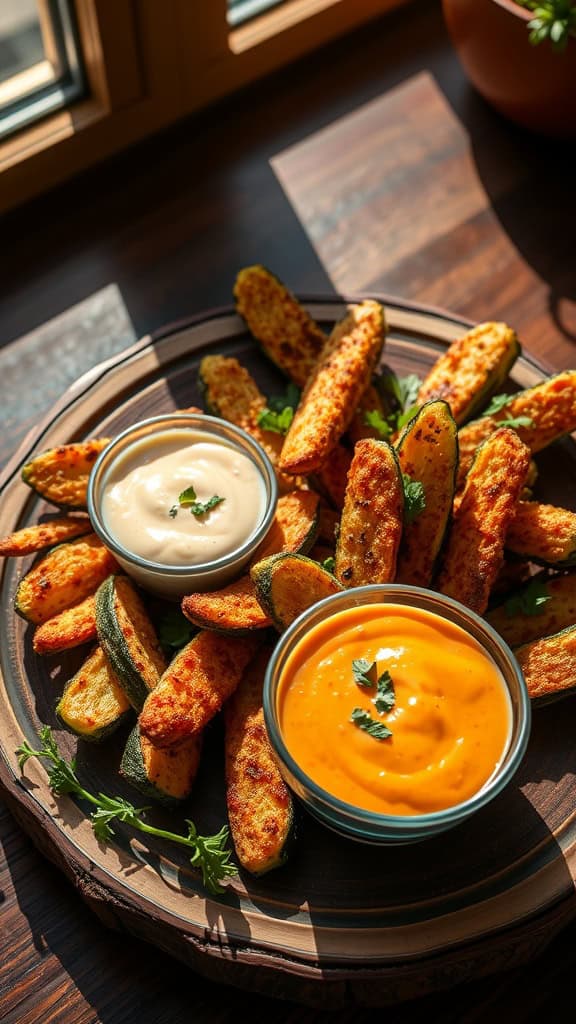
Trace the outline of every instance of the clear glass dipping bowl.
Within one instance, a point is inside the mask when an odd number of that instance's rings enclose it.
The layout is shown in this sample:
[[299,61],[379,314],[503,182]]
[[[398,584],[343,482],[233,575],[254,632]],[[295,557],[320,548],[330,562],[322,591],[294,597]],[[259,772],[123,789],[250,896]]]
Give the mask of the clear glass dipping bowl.
[[[456,601],[433,591],[401,584],[375,584],[347,590],[324,599],[301,614],[279,639],[270,660],[265,678],[263,696],[264,715],[269,738],[284,779],[308,812],[325,825],[346,837],[368,843],[387,845],[412,843],[429,838],[461,824],[492,801],[510,782],[522,761],[529,739],[531,724],[531,707],[526,685],[519,666],[510,648],[485,620]],[[283,740],[278,714],[277,697],[278,685],[288,658],[304,635],[315,625],[336,613],[353,607],[376,603],[394,603],[435,613],[456,624],[477,640],[501,671],[510,697],[512,720],[508,747],[496,771],[480,791],[465,801],[440,811],[410,816],[378,813],[345,803],[316,784],[292,757]],[[441,651],[437,653],[441,672]]]
[[[219,418],[199,413],[175,413],[157,416],[142,421],[122,431],[98,456],[89,478],[87,498],[88,511],[95,531],[102,541],[114,554],[120,566],[138,583],[151,592],[176,600],[188,593],[216,589],[238,577],[266,536],[272,524],[277,506],[278,490],[276,475],[269,457],[259,444],[243,430]],[[189,430],[195,435],[199,433],[239,450],[254,463],[263,481],[265,492],[264,514],[258,525],[239,547],[225,556],[211,561],[190,565],[171,565],[150,561],[129,550],[119,542],[109,528],[102,513],[102,496],[111,467],[132,445],[144,438],[172,429]]]

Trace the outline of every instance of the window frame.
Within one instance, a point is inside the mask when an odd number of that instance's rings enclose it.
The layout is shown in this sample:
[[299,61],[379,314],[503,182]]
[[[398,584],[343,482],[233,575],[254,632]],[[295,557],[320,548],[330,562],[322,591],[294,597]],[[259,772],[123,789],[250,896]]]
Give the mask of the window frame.
[[290,0],[232,29],[227,22],[227,0],[130,0],[114,4],[106,0],[75,0],[76,25],[83,55],[88,97],[0,141],[0,214],[16,206],[130,144],[140,140],[307,53],[326,42],[399,5],[407,0]]

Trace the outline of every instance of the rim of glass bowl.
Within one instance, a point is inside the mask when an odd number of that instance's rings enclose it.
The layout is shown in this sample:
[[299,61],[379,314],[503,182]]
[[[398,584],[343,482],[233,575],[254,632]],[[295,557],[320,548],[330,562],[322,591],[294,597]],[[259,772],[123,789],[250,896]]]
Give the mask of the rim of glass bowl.
[[[176,413],[159,415],[142,420],[122,430],[99,454],[90,473],[87,492],[87,506],[93,528],[105,545],[121,558],[149,572],[165,575],[169,573],[177,577],[219,571],[228,567],[258,547],[269,531],[276,511],[278,496],[277,478],[271,460],[260,444],[245,431],[231,423],[205,413]],[[118,454],[143,437],[158,432],[163,428],[190,428],[228,440],[250,457],[262,475],[266,490],[267,509],[260,523],[242,545],[226,555],[212,561],[179,566],[147,560],[126,548],[116,540],[106,527],[100,511],[99,490],[104,481],[108,464],[112,464]]]
[[[350,821],[350,826],[358,836],[358,825],[364,825],[369,829],[389,829],[407,834],[425,831],[427,826],[446,826],[460,821],[488,803],[508,785],[520,765],[529,741],[532,720],[530,699],[521,669],[511,649],[493,628],[480,616],[452,598],[428,589],[402,584],[370,584],[330,595],[303,612],[280,637],[269,660],[263,687],[263,705],[265,722],[272,743],[282,761],[304,791],[309,791],[316,803],[339,815],[342,822]],[[326,618],[325,610],[345,604],[349,607],[380,603],[402,604],[441,614],[473,636],[496,663],[503,675],[509,691],[508,672],[514,679],[518,692],[516,720],[501,766],[476,794],[461,803],[438,811],[415,815],[393,815],[370,811],[341,800],[321,787],[303,771],[285,746],[277,720],[272,685],[275,678],[279,676],[294,645],[308,630]],[[334,818],[330,817],[331,827],[334,827]]]

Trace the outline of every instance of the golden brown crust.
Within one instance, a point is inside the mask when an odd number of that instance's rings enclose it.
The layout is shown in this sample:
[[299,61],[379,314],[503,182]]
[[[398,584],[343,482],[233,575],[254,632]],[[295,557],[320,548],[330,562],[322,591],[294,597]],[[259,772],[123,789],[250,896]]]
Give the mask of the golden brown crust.
[[460,463],[457,488],[461,488],[478,446],[510,417],[526,417],[532,425],[519,425],[514,428],[532,454],[541,451],[554,441],[576,429],[576,370],[568,370],[544,380],[541,384],[517,393],[507,405],[496,414],[473,421],[459,430]]
[[260,641],[253,635],[245,637],[224,637],[215,632],[202,630],[177,654],[156,686],[147,697],[139,719],[141,733],[157,746],[162,747],[181,743],[202,730],[220,709],[239,683],[243,670],[256,651]]
[[[516,647],[558,633],[576,622],[576,571],[555,577],[537,576],[545,585],[545,594],[549,599],[537,609],[537,614],[527,614],[515,608],[513,615],[507,612],[506,604],[498,605],[484,616],[511,647]],[[519,586],[513,593],[520,597],[527,587]],[[526,584],[531,585],[529,579]]]
[[303,394],[294,418],[286,436],[279,463],[280,469],[293,475],[300,474],[306,475],[320,470],[350,423],[360,397],[370,381],[384,343],[386,325],[383,307],[378,302],[368,301],[349,307],[349,315],[334,328]]
[[110,438],[100,438],[81,442],[62,445],[37,455],[22,468],[22,480],[48,501],[59,506],[81,509],[86,508],[88,479],[92,468],[99,454],[109,442]]
[[561,633],[538,640],[518,648],[515,653],[523,673],[531,700],[543,701],[550,700],[576,688],[576,627],[573,626]]
[[243,268],[237,275],[234,290],[237,310],[254,336],[260,343],[267,356],[300,388],[304,387],[314,367],[326,341],[326,336],[289,290],[272,274],[260,264]]
[[232,838],[239,863],[250,873],[260,875],[283,863],[286,844],[292,828],[293,818],[292,798],[276,764],[265,726],[262,705],[262,690],[264,676],[272,648],[264,648],[248,666],[237,689],[224,707],[225,739],[226,797]]
[[101,582],[111,574],[120,570],[114,557],[94,533],[60,545],[41,558],[21,580],[15,596],[15,610],[24,617],[36,625],[45,622],[65,609],[77,604],[90,594],[94,594]]
[[415,421],[408,425],[397,446],[398,459],[401,472],[422,484],[426,506],[412,521],[404,524],[397,566],[396,582],[429,588],[450,516],[454,494],[458,456],[456,426],[447,404],[442,401],[431,401],[421,409]]
[[80,735],[96,738],[98,734],[107,730],[130,710],[130,704],[120,684],[101,647],[96,645],[89,654],[78,671],[68,683],[58,705],[57,714],[68,728]]
[[514,518],[506,534],[506,547],[508,551],[537,563],[549,565],[573,563],[576,559],[576,512],[544,503],[520,501]]
[[198,733],[177,747],[166,747],[160,748],[151,743],[149,739],[140,733],[139,738],[140,748],[146,777],[162,794],[179,801],[189,794],[197,774],[200,762],[203,743],[202,733]]
[[403,524],[404,496],[401,476],[395,452],[387,442],[365,439],[357,442],[348,480],[348,485],[336,545],[335,575],[344,586],[350,587],[373,583],[393,582],[395,578],[397,559]]
[[93,531],[89,517],[57,517],[38,524],[15,531],[0,541],[0,556],[24,556],[56,545]]
[[36,653],[42,655],[52,654],[76,647],[82,644],[96,639],[97,635],[95,603],[95,596],[92,594],[77,604],[65,610],[36,627],[33,636],[33,648]]
[[441,568],[434,585],[435,589],[461,602],[481,615],[487,608],[491,590],[504,560],[504,545],[506,533],[515,513],[517,503],[528,472],[530,453],[513,429],[501,427],[479,449],[467,478],[465,488],[453,521]]
[[500,322],[486,322],[477,325],[450,345],[446,352],[439,357],[421,385],[416,402],[421,405],[430,400],[443,399],[448,403],[455,421],[459,424],[465,421],[505,379],[520,350],[516,334],[507,324]]

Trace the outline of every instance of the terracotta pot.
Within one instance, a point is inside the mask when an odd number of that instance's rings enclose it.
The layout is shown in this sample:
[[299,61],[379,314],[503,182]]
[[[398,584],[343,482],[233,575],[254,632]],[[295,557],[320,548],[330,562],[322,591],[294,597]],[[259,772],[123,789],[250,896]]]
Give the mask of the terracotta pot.
[[445,21],[454,46],[466,74],[481,95],[496,109],[515,122],[542,134],[558,137],[576,137],[576,39],[571,38],[565,52],[554,52],[548,40],[536,46],[530,45],[527,24],[534,15],[511,0],[442,0]]

